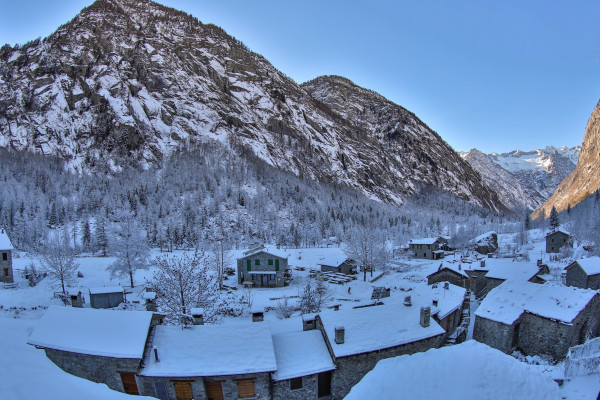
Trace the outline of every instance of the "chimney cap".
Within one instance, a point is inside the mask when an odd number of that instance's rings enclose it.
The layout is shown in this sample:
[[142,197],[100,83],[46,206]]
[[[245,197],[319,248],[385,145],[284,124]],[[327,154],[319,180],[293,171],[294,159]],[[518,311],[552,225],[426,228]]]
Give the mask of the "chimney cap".
[[336,325],[335,328],[335,330],[345,330],[345,327],[342,325]]

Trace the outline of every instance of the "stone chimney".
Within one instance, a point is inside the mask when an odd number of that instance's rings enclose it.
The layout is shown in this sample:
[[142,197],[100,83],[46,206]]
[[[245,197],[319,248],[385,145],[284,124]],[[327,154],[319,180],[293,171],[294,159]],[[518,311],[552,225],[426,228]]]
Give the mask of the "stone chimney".
[[430,319],[431,311],[430,307],[421,307],[420,312],[420,323],[422,327],[428,327],[430,324]]
[[444,288],[445,290],[449,290],[449,282],[444,282]]
[[260,322],[264,321],[264,308],[255,308],[251,310],[252,318],[252,322]]
[[204,311],[202,308],[193,308],[191,309],[191,313],[193,320],[193,325],[204,325],[204,321],[203,317]]
[[344,326],[336,326],[335,329],[335,343],[338,344],[343,344],[345,340],[345,330]]
[[481,260],[480,263],[480,267],[483,268],[484,268],[486,264],[485,261],[486,260]]
[[302,317],[303,327],[303,331],[313,330],[316,329],[315,315],[313,314],[303,314]]
[[159,362],[158,352],[158,348],[155,346],[154,345],[153,350],[155,358],[155,361],[158,362]]
[[438,305],[438,299],[433,299],[432,303],[434,307],[437,307]]
[[404,303],[405,306],[412,306],[411,297],[412,296],[405,296]]

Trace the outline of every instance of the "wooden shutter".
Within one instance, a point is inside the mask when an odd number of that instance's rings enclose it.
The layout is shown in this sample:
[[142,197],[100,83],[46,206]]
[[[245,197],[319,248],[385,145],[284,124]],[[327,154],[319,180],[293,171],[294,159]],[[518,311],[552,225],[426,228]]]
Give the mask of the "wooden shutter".
[[275,270],[278,271],[279,271],[279,261],[277,258],[275,261]]
[[173,381],[175,390],[176,398],[178,400],[193,400],[193,393],[191,383],[191,381]]
[[135,374],[131,372],[118,372],[121,376],[122,381],[124,390],[125,393],[135,395],[139,395],[139,393],[137,385],[135,378]]
[[237,381],[238,392],[238,396],[240,399],[253,398],[255,397],[255,393],[254,382],[253,380],[241,380]]
[[221,381],[206,381],[204,382],[206,393],[207,399],[210,400],[224,400],[223,392],[222,390]]
[[247,271],[251,271],[251,260],[247,260]]

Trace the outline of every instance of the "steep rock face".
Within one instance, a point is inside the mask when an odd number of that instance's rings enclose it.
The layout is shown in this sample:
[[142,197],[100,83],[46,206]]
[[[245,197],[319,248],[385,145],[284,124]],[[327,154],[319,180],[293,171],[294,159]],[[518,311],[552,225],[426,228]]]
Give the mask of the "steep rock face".
[[569,205],[573,206],[577,204],[600,188],[600,101],[596,106],[589,119],[587,124],[583,142],[577,165],[574,171],[564,180],[560,184],[549,200],[542,205],[532,216],[536,218],[541,215],[548,217],[553,206],[559,211],[566,209]]
[[519,212],[526,210],[535,210],[547,200],[558,186],[574,169],[579,155],[580,147],[576,146],[572,148],[562,147],[558,149],[551,146],[545,148],[527,152],[517,150],[507,153],[498,154],[494,153],[487,155],[475,149],[467,153],[461,153],[462,157],[470,163],[472,167],[482,175],[487,184],[497,192],[502,202],[514,211]]
[[302,87],[275,69],[269,62],[217,27],[203,24],[191,16],[146,0],[99,0],[42,42],[33,42],[21,48],[3,47],[0,52],[0,146],[57,155],[67,160],[72,168],[81,171],[115,171],[126,165],[142,167],[159,162],[181,146],[188,146],[199,141],[215,139],[234,147],[247,149],[269,164],[307,179],[344,184],[379,200],[397,203],[423,185],[432,185],[477,204],[496,210],[504,209],[495,193],[482,183],[478,174],[415,116],[378,95],[347,83],[353,94],[353,103],[360,105],[367,117],[361,118],[350,109],[343,110],[330,100],[341,94],[337,92],[327,95],[326,90],[335,90],[334,86],[317,89],[316,82],[325,82],[328,78],[318,79]]

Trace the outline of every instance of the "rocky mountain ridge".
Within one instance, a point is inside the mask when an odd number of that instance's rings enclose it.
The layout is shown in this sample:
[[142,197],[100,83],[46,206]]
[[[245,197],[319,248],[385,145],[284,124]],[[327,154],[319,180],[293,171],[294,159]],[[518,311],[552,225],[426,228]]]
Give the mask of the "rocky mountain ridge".
[[495,210],[505,210],[495,193],[482,183],[478,174],[434,132],[413,114],[373,92],[363,89],[340,77],[321,77],[300,86],[273,67],[270,63],[216,26],[203,24],[194,17],[146,0],[98,0],[46,39],[15,48],[5,45],[0,51],[0,146],[61,156],[74,170],[111,172],[130,166],[143,167],[159,163],[179,148],[208,140],[217,140],[239,150],[251,152],[269,164],[306,179],[343,184],[381,201],[398,204],[421,187],[433,186],[479,205]]
[[480,173],[487,184],[497,192],[502,202],[514,211],[519,212],[527,210],[535,210],[547,200],[558,186],[575,168],[581,147],[580,146],[555,148],[552,145],[544,148],[526,152],[519,150],[500,154],[496,153],[485,154],[475,149],[465,153],[460,153],[463,158],[469,162],[474,169]]
[[541,216],[548,218],[553,205],[559,212],[577,204],[596,191],[600,188],[600,102],[599,100],[588,121],[585,132],[580,154],[576,167],[568,177],[561,182],[552,195],[533,215],[534,218]]

